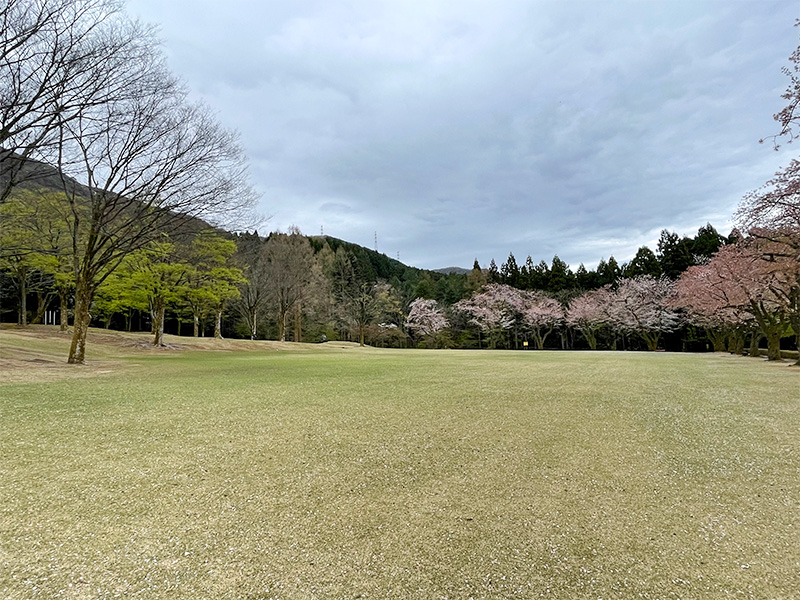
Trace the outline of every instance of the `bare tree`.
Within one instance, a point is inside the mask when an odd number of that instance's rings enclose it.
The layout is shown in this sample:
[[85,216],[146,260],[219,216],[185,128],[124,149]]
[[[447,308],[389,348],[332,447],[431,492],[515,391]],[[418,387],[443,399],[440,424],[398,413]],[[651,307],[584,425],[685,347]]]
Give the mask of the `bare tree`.
[[237,252],[235,259],[237,263],[242,270],[246,279],[239,286],[240,296],[234,301],[233,306],[242,318],[250,333],[250,339],[255,340],[258,335],[259,318],[267,303],[269,290],[268,286],[269,278],[265,241],[255,233],[251,234],[245,233],[239,238]]
[[279,341],[285,341],[288,319],[293,310],[297,309],[305,297],[312,279],[313,251],[308,240],[295,229],[288,234],[278,233],[271,234],[265,246],[267,266],[267,284],[270,298],[274,305],[277,313],[278,337]]
[[[88,200],[74,194],[70,196],[71,212],[69,225],[73,236],[73,257],[76,287],[75,326],[68,362],[84,362],[86,333],[90,319],[89,309],[94,291],[127,254],[144,246],[156,237],[179,230],[198,217],[213,223],[227,211],[245,207],[252,203],[254,196],[247,186],[245,163],[235,135],[221,128],[205,107],[184,104],[184,92],[177,93],[168,78],[163,89],[144,98],[106,104],[64,125],[71,142],[64,145],[59,162],[62,172],[74,173],[92,191]],[[154,74],[157,78],[162,73],[158,68]]]
[[14,186],[25,180],[43,176],[27,158],[54,162],[64,133],[64,126],[98,106],[139,96],[146,97],[153,92],[152,85],[164,86],[165,77],[151,78],[156,63],[164,62],[159,53],[152,51],[157,45],[154,28],[129,19],[121,10],[121,3],[114,0],[7,0],[0,5],[0,202],[6,198]]

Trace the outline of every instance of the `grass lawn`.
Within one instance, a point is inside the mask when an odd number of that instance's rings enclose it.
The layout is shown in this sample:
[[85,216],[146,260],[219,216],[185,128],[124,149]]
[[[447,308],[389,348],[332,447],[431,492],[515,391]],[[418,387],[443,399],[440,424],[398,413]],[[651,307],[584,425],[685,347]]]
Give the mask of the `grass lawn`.
[[502,598],[787,599],[800,597],[800,372],[796,368],[724,355],[571,352],[401,351],[315,346],[293,351],[149,352],[120,349],[102,356],[112,366],[105,372],[0,383],[0,598],[284,599],[343,598]]

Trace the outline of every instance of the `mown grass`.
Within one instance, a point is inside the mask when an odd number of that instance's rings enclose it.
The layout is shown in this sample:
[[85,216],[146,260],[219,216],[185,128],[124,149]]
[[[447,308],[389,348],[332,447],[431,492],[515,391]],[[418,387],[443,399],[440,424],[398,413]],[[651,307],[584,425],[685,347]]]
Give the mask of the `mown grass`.
[[192,353],[139,356],[127,368],[99,378],[0,385],[2,416],[0,467],[0,597],[7,598],[541,598],[796,598],[800,589],[800,375],[793,368],[720,355],[609,353],[323,350],[303,352]]

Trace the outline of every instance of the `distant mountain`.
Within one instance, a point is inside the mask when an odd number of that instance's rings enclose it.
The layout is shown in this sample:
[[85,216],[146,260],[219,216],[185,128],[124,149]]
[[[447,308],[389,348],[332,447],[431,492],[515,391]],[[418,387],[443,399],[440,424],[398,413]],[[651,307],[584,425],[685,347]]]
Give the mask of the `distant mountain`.
[[447,275],[456,274],[466,274],[471,273],[469,269],[458,267],[445,267],[447,268],[434,269],[433,272],[439,273]]
[[64,175],[56,168],[46,163],[31,159],[25,159],[0,147],[0,194],[5,193],[13,182],[14,187],[29,190],[45,189],[60,192],[74,193],[79,196],[88,197],[90,193],[89,189],[68,176]]
[[[62,175],[57,168],[42,162],[30,159],[25,160],[0,148],[0,195],[2,195],[3,187],[13,180],[15,187],[30,190],[44,189],[59,192],[67,191],[86,198],[90,197],[90,190],[70,177]],[[319,252],[325,244],[334,252],[341,246],[354,257],[358,272],[369,280],[404,281],[417,281],[426,270],[410,266],[376,251],[351,242],[328,236],[307,236],[315,252]],[[191,225],[188,232],[213,227],[199,219],[191,217],[184,222],[183,226]],[[450,267],[432,271],[440,275],[461,274],[469,273],[469,270],[456,267]],[[220,234],[232,235],[213,226]]]

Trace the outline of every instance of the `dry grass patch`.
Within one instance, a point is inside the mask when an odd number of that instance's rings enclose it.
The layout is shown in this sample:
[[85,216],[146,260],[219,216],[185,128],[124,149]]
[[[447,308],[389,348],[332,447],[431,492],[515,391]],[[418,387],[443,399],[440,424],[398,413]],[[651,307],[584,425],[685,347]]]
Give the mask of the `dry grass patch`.
[[[87,364],[77,368],[66,364],[71,338],[71,331],[62,333],[56,326],[34,325],[25,328],[3,324],[0,328],[0,382],[21,382],[54,381],[61,379],[93,377],[115,372],[127,364],[123,359],[155,355],[173,355],[195,351],[239,352],[243,351],[276,352],[313,351],[317,345],[286,342],[183,337],[168,334],[164,336],[165,347],[152,347],[152,335],[144,332],[133,333],[90,328],[87,340]],[[331,342],[325,345],[325,349],[370,351],[350,342]]]
[[0,436],[0,596],[11,598],[341,598],[792,598],[800,586],[800,455],[800,398],[797,371],[756,360],[715,355],[357,350],[322,347],[300,352],[178,352],[136,356],[137,368],[94,379],[0,385],[3,426]]

